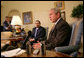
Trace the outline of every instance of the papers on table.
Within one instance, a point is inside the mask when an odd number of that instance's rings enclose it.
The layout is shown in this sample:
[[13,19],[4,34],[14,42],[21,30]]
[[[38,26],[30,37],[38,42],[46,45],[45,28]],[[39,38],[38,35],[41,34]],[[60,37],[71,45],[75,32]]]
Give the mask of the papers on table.
[[33,54],[36,55],[38,54],[40,50],[39,49],[35,49],[37,50],[34,50]]
[[[18,49],[10,50],[10,51],[6,51],[1,53],[1,55],[5,56],[5,57],[13,57],[13,56],[16,56],[25,52],[27,51],[23,50],[21,48],[17,48]],[[21,50],[20,52],[19,50]],[[19,52],[18,51],[19,51]],[[18,52],[18,53],[17,53]]]

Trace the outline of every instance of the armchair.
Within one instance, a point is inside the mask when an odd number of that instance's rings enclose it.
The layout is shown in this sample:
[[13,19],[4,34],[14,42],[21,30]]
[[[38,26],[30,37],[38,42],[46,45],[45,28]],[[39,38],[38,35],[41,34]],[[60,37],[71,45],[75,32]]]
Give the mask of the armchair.
[[69,46],[57,47],[55,47],[55,51],[58,52],[60,52],[68,54],[72,56],[77,57],[78,51],[80,49],[81,37],[83,33],[83,20],[82,20],[78,22],[73,24],[72,27],[72,32],[70,41]]

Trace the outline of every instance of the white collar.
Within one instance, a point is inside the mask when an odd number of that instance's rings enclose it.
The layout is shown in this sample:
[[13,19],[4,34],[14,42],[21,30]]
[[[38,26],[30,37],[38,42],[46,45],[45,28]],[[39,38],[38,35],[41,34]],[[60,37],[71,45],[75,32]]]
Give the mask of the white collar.
[[35,28],[38,29],[40,28]]
[[55,26],[61,18],[61,17],[55,22]]

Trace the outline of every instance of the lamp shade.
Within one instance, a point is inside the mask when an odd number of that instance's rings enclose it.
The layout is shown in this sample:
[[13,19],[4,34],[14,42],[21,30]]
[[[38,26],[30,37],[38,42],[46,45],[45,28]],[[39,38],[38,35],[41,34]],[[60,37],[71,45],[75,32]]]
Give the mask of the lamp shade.
[[23,25],[21,20],[19,16],[13,16],[11,23],[11,25]]

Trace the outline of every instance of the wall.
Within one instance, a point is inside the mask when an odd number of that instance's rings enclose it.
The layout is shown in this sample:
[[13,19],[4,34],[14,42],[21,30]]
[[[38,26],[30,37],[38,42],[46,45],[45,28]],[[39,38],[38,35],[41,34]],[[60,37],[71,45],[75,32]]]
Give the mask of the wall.
[[[1,1],[1,5],[3,6],[2,10],[3,8],[3,11],[1,11],[2,19],[1,17],[2,21],[0,22],[3,22],[5,18],[5,16],[7,16],[10,10],[11,12],[12,9],[16,9],[20,12],[20,16],[22,20],[22,13],[25,12],[32,11],[33,17],[33,24],[24,25],[21,27],[25,27],[25,29],[26,31],[31,30],[33,30],[31,29],[35,26],[34,23],[36,19],[37,21],[37,19],[41,21],[42,24],[40,24],[44,27],[48,27],[47,26],[49,27],[49,32],[53,24],[51,22],[49,18],[49,10],[54,7],[54,2],[56,1]],[[70,24],[72,24],[75,20],[75,19],[70,17],[73,7],[77,6],[79,4],[83,3],[83,1],[65,1],[65,9],[61,11],[65,11],[66,13],[66,21]],[[2,23],[1,25],[3,25]]]

